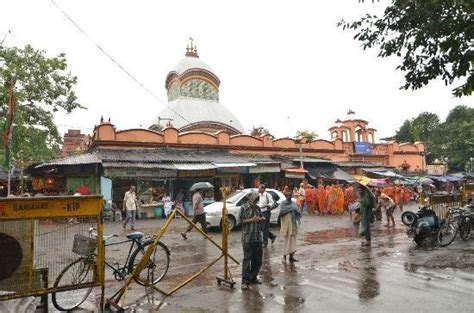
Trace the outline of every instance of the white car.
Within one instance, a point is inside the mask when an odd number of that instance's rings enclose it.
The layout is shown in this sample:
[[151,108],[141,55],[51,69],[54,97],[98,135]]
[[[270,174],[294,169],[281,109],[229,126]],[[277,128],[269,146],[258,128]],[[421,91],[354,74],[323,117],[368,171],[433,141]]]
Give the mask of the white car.
[[[240,207],[247,201],[245,196],[251,191],[253,190],[258,192],[258,189],[253,189],[249,188],[231,194],[227,200],[228,222],[229,230],[232,230],[240,224]],[[220,227],[221,225],[223,202],[215,202],[203,208],[206,213],[206,220],[208,227]],[[266,189],[267,193],[272,196],[274,202],[280,203],[286,199],[282,192],[272,189]],[[278,219],[280,208],[279,206],[271,211],[271,215],[270,222],[274,224],[278,224]]]

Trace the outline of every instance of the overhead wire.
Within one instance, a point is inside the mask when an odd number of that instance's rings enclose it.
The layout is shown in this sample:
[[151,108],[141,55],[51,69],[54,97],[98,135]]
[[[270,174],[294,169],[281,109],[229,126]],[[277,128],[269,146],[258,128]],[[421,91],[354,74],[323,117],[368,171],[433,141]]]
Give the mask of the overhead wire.
[[179,117],[187,123],[191,124],[192,123],[188,120],[180,113],[175,110],[169,105],[164,102],[150,90],[140,81],[123,66],[110,54],[96,41],[83,30],[78,23],[67,14],[54,0],[49,0],[63,15],[69,22],[73,25],[90,41],[94,44],[99,51],[103,54],[121,70],[130,78],[136,83],[147,93],[151,96],[161,104],[166,106]]

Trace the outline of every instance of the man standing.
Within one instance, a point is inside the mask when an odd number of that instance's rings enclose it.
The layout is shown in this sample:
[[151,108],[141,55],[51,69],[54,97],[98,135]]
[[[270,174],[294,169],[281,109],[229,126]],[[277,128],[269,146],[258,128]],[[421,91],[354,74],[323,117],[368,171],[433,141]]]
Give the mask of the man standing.
[[292,193],[288,191],[284,193],[286,200],[281,203],[280,210],[280,219],[281,223],[280,234],[285,238],[284,247],[284,251],[283,262],[287,263],[286,262],[286,257],[289,256],[289,261],[292,263],[299,261],[293,257],[296,252],[296,236],[298,232],[298,225],[300,222],[301,215],[297,205],[292,201]]
[[242,227],[242,235],[241,239],[243,248],[242,277],[242,284],[241,288],[244,290],[248,289],[250,284],[259,284],[262,282],[257,277],[262,264],[262,257],[263,253],[262,248],[262,221],[265,221],[265,218],[261,216],[261,212],[257,202],[259,199],[259,193],[252,191],[246,195],[248,201],[240,208],[240,220]]
[[137,206],[137,199],[135,191],[135,186],[131,186],[129,190],[125,194],[123,202],[123,210],[126,211],[126,218],[123,225],[123,229],[126,229],[126,226],[129,220],[131,223],[131,230],[135,230],[135,225]]
[[360,217],[359,234],[364,237],[365,240],[362,243],[363,247],[371,244],[371,235],[370,226],[373,216],[372,210],[375,206],[375,200],[370,191],[364,186],[360,185],[359,187],[360,209]]
[[270,230],[270,223],[271,211],[274,207],[274,202],[271,195],[265,191],[266,187],[263,183],[259,187],[258,197],[259,195],[258,206],[260,209],[265,220],[264,221],[262,226],[263,238],[263,248],[267,247],[268,241],[269,237],[272,243],[275,241],[276,237]]
[[[203,199],[201,194],[201,190],[196,190],[192,198],[193,216],[193,220],[191,221],[195,224],[200,223],[203,232],[206,233],[208,232],[206,222],[206,214],[204,211]],[[187,233],[192,230],[193,226],[190,224],[187,229],[183,232],[181,234],[183,238],[183,239],[187,239]]]

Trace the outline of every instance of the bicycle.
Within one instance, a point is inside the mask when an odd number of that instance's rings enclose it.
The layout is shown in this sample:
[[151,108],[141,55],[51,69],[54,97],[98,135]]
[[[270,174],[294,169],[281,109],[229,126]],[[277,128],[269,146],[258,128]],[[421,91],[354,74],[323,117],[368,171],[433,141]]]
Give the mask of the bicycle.
[[[52,292],[52,301],[55,308],[61,311],[69,311],[77,308],[87,299],[93,288],[89,283],[93,282],[96,274],[96,240],[97,234],[93,233],[92,226],[89,230],[89,237],[77,234],[74,238],[73,252],[81,256],[65,267],[56,278],[53,286],[55,289],[68,286],[77,286],[89,284],[90,285],[80,289],[61,291]],[[124,280],[130,274],[131,274],[141,259],[148,246],[154,242],[154,237],[144,237],[144,234],[140,232],[134,232],[126,235],[127,240],[117,242],[107,243],[111,238],[119,236],[113,234],[103,237],[104,246],[107,247],[131,243],[126,259],[121,266],[117,261],[112,264],[105,261],[105,266],[112,270],[114,278],[118,281]],[[133,279],[142,286],[153,285],[161,281],[168,271],[170,259],[170,252],[167,246],[161,242],[159,242],[152,254],[148,263],[138,275]]]
[[471,214],[469,211],[458,208],[449,208],[447,215],[446,223],[439,229],[437,239],[438,237],[438,243],[443,247],[447,246],[453,242],[459,232],[462,240],[465,241],[469,240],[471,236]]

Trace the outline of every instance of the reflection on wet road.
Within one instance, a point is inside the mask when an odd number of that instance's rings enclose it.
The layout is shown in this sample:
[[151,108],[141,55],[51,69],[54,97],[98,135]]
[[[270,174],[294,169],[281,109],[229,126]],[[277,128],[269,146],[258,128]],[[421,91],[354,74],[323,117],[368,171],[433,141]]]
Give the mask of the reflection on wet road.
[[[436,312],[456,309],[456,312],[474,312],[474,239],[469,242],[457,241],[446,249],[430,246],[418,248],[406,236],[400,223],[395,229],[386,228],[379,224],[374,225],[373,242],[371,247],[361,247],[356,228],[350,222],[347,217],[334,217],[304,216],[303,230],[298,239],[298,264],[282,264],[283,239],[278,238],[274,245],[265,249],[261,276],[263,283],[245,291],[240,291],[240,266],[232,265],[231,270],[238,284],[235,290],[217,286],[215,277],[223,275],[221,263],[171,297],[165,299],[159,294],[145,295],[145,289],[134,284],[129,291],[126,300],[131,311],[152,310],[160,305],[160,311],[167,312],[358,312]],[[172,262],[169,274],[159,286],[164,289],[170,289],[184,279],[205,266],[207,262],[219,255],[219,251],[193,232],[187,241],[180,240],[179,231],[174,231],[163,240],[172,250]],[[240,231],[235,231],[230,236],[230,253],[241,261]],[[107,293],[113,293],[121,284],[109,280]],[[153,226],[147,226],[146,232],[153,232]],[[213,238],[219,239],[219,233],[212,233]]]

